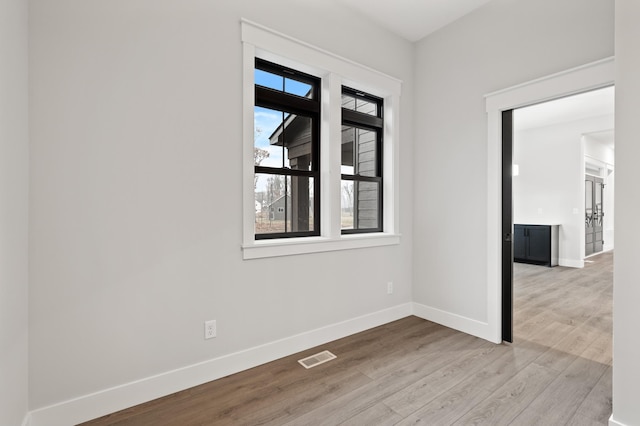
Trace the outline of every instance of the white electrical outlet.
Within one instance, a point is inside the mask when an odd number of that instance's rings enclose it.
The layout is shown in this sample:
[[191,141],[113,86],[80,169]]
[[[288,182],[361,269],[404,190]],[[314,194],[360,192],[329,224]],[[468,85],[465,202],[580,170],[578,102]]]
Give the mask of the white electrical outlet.
[[387,294],[392,294],[393,292],[393,282],[388,282],[387,285]]
[[215,338],[217,333],[217,331],[216,320],[208,320],[210,321],[205,321],[204,326],[204,338],[207,339]]

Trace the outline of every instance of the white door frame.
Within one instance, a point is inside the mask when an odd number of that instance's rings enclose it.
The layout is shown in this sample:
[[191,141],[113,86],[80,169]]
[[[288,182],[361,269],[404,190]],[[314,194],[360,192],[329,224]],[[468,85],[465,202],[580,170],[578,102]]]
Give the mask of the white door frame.
[[605,59],[528,82],[485,95],[488,124],[488,150],[487,173],[488,202],[487,239],[487,304],[489,340],[499,344],[502,339],[501,320],[502,316],[501,247],[502,242],[501,227],[502,216],[501,209],[502,198],[501,189],[502,170],[501,161],[502,142],[501,125],[501,113],[505,110],[514,109],[546,101],[576,94],[613,85],[615,78],[615,68],[614,57]]

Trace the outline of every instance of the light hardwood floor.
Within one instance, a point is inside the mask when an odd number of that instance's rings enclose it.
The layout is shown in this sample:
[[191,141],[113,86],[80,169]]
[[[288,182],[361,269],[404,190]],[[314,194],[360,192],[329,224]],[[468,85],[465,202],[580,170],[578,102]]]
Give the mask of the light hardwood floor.
[[[584,269],[550,268],[520,264],[514,264],[514,344],[496,345],[415,317],[410,317],[370,330],[243,372],[85,423],[89,426],[114,425],[478,425],[606,425],[611,412],[612,279],[613,253],[605,253],[591,258]],[[302,368],[296,360],[326,349],[337,355],[337,359],[309,370]]]

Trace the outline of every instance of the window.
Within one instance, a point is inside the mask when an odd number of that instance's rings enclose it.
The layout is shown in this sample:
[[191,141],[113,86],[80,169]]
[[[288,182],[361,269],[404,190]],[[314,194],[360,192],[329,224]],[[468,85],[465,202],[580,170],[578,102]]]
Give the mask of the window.
[[399,244],[399,231],[398,178],[399,144],[398,107],[400,103],[401,82],[397,79],[259,25],[242,20],[243,61],[243,194],[243,259],[250,259]]
[[320,198],[313,195],[320,193],[319,164],[320,80],[307,74],[256,58],[255,63],[254,152],[254,184],[255,200],[268,208],[255,216],[255,239],[312,236],[320,235]]
[[341,149],[341,228],[343,234],[382,231],[382,202],[383,198],[382,189],[382,144],[383,126],[382,113],[383,99],[346,87],[342,88],[342,126]]

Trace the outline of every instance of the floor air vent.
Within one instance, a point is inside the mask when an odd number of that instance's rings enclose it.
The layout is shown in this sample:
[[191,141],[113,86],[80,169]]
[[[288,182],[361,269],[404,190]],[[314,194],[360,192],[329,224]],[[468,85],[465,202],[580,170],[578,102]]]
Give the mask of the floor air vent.
[[319,353],[305,358],[298,361],[301,365],[307,369],[314,367],[334,359],[338,357],[330,352],[325,350],[325,351]]

